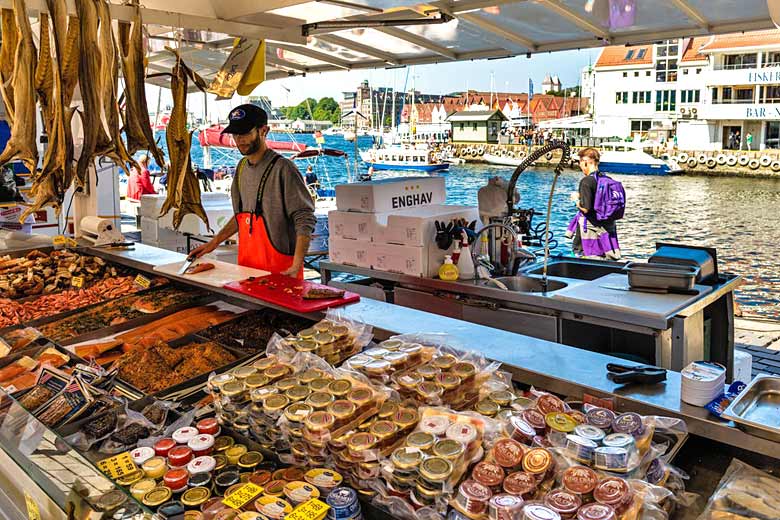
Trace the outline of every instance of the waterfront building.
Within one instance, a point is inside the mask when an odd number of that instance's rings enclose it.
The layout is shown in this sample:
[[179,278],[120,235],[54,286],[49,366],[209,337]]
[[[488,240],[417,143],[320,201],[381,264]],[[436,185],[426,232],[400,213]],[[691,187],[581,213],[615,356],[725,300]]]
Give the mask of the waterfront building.
[[562,87],[560,79],[557,75],[551,77],[550,74],[547,74],[544,79],[542,83],[542,93],[544,94],[555,93],[560,92]]
[[451,125],[452,142],[457,143],[487,143],[494,144],[498,143],[501,126],[503,122],[508,120],[501,110],[495,109],[493,110],[466,110],[453,113],[448,117],[448,121]]
[[718,150],[732,148],[747,148],[746,135],[751,134],[753,150],[780,148],[780,29],[752,32],[670,40],[661,43],[635,46],[614,46],[603,49],[593,69],[593,83],[585,91],[593,92],[593,116],[591,134],[596,137],[630,137],[664,141],[676,135],[678,148],[688,150]]

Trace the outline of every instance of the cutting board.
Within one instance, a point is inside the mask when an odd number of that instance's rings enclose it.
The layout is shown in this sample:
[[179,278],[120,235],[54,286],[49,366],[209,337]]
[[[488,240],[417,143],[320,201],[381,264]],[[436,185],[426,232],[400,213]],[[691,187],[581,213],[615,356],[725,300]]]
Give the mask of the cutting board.
[[263,277],[269,275],[269,272],[211,259],[203,259],[195,261],[198,263],[208,262],[215,265],[214,269],[194,274],[185,274],[181,275],[177,274],[183,263],[183,261],[171,263],[154,267],[154,271],[172,277],[204,284],[209,286],[218,287],[222,287],[231,282],[245,279],[251,277]]
[[311,288],[333,288],[312,282],[299,280],[286,276],[274,274],[258,279],[237,281],[224,284],[224,288],[302,313],[308,313],[321,311],[327,308],[339,306],[359,301],[360,295],[346,291],[343,298],[305,300],[300,296],[304,290]]
[[550,297],[557,300],[582,303],[592,309],[598,308],[640,314],[650,318],[662,319],[689,305],[705,294],[711,291],[711,287],[696,285],[697,294],[693,295],[665,293],[652,293],[629,290],[627,275],[620,273],[613,273],[589,282],[570,286],[552,293]]

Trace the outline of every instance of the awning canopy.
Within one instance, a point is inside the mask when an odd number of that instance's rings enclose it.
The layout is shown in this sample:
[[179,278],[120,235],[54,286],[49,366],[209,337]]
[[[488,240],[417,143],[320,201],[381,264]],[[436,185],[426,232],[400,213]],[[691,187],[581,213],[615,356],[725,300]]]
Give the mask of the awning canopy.
[[447,118],[447,122],[485,121],[496,118],[505,121],[509,119],[499,110],[464,110],[450,114]]
[[[327,71],[394,67],[461,60],[507,57],[532,53],[658,41],[670,38],[774,28],[765,0],[435,0],[428,3],[410,0],[142,0],[142,11],[149,38],[149,72],[168,71],[173,63],[170,53],[164,51],[164,46],[175,46],[179,40],[185,61],[207,79],[211,79],[223,64],[237,36],[267,40],[267,79]],[[115,18],[129,20],[132,9],[113,3],[111,11]],[[44,0],[26,0],[30,14],[46,9]],[[0,7],[11,7],[12,0],[0,0]],[[73,1],[68,0],[69,10],[74,11]]]

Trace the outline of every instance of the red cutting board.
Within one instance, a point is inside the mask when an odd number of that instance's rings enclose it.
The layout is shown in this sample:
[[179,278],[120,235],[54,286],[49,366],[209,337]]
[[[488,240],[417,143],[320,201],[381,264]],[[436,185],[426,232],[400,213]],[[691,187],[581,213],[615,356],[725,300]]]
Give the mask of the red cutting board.
[[320,311],[330,307],[335,307],[359,301],[360,297],[357,293],[345,292],[343,298],[319,299],[306,300],[301,297],[302,291],[312,288],[329,287],[312,282],[303,281],[279,274],[273,274],[259,278],[248,279],[227,283],[223,287],[230,290],[299,312],[308,313]]

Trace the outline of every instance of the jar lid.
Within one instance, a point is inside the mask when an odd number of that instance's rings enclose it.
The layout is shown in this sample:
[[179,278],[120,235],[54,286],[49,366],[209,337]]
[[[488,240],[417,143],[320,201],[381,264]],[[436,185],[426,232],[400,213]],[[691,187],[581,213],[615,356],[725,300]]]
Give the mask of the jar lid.
[[252,366],[245,366],[236,368],[232,371],[235,377],[239,379],[244,379],[257,373],[258,369]]
[[451,390],[457,388],[461,383],[461,378],[453,373],[445,372],[436,375],[435,380],[438,384],[442,386],[444,390]]
[[347,446],[350,451],[354,453],[374,448],[378,440],[377,436],[367,432],[358,432],[350,437],[350,438],[347,442]]
[[272,478],[271,472],[267,470],[257,470],[251,474],[249,480],[250,482],[259,486],[265,486]]
[[393,416],[393,421],[402,429],[413,426],[417,423],[418,419],[418,414],[416,410],[408,408],[399,408]]
[[287,377],[276,382],[274,386],[276,386],[281,392],[285,392],[290,389],[298,385],[300,381],[295,377]]
[[[239,471],[232,469],[225,469],[219,473],[214,479],[216,485],[222,488],[226,488],[231,486],[238,482],[240,478]],[[235,466],[230,466],[232,468]]]
[[218,453],[213,455],[213,457],[215,461],[215,470],[218,471],[226,467],[227,465],[227,457],[223,454],[225,453]]
[[228,461],[233,460],[237,460],[248,451],[246,446],[241,444],[240,444],[229,447],[224,453],[228,460]]
[[488,399],[485,399],[480,401],[475,404],[474,408],[476,412],[486,416],[491,417],[495,416],[500,410],[500,406],[493,401]]
[[487,487],[492,488],[501,485],[505,477],[505,473],[503,469],[500,465],[485,461],[478,462],[472,470],[472,479]]
[[578,424],[585,424],[587,421],[586,414],[579,410],[571,410],[567,412]]
[[404,342],[398,339],[391,338],[379,343],[379,347],[381,347],[390,350],[396,350],[403,346]]
[[235,444],[235,440],[231,437],[225,435],[221,436],[215,438],[214,450],[218,451],[224,451]]
[[433,434],[427,432],[421,431],[417,431],[410,434],[407,438],[406,442],[407,446],[421,450],[425,451],[431,448],[436,440]]
[[308,328],[302,330],[298,333],[298,337],[303,338],[312,338],[318,331],[314,328]]
[[592,408],[586,412],[586,419],[587,423],[605,430],[611,428],[615,415],[611,410],[604,408]]
[[349,401],[345,400],[337,400],[328,405],[327,410],[329,413],[333,415],[336,420],[341,420],[349,417],[355,413],[356,409],[355,404]]
[[545,423],[553,430],[563,433],[569,433],[573,431],[577,424],[572,417],[564,413],[558,412],[552,412],[545,415]]
[[537,400],[536,407],[541,413],[545,415],[556,412],[563,413],[566,411],[566,404],[559,398],[551,394],[541,394]]
[[491,392],[488,396],[488,400],[492,401],[502,407],[509,406],[511,402],[516,398],[513,393],[507,390],[498,390]]
[[329,320],[326,319],[321,321],[317,323],[312,326],[313,329],[318,332],[322,332],[329,331],[335,324]]
[[642,435],[644,431],[644,426],[642,418],[639,414],[632,412],[626,412],[615,417],[612,423],[612,428],[615,433],[624,433],[629,434],[635,437]]
[[572,466],[564,471],[562,478],[562,483],[564,487],[573,493],[584,495],[591,493],[598,483],[598,476],[594,470],[584,466]]
[[186,469],[179,468],[177,469],[171,469],[166,472],[163,478],[164,484],[172,490],[179,490],[187,486],[189,475]]
[[140,467],[146,461],[155,456],[155,450],[150,447],[140,447],[131,451],[131,457],[136,465]]
[[489,506],[491,510],[490,517],[505,518],[505,517],[512,518],[521,511],[524,502],[521,497],[508,494],[499,494],[492,497],[489,502]]
[[273,394],[266,397],[263,401],[263,407],[266,412],[270,413],[277,412],[281,410],[286,407],[289,403],[289,399],[285,395],[277,394]]
[[188,447],[194,451],[198,452],[207,450],[212,449],[215,443],[215,439],[213,435],[209,434],[201,434],[191,439],[188,443]]
[[253,389],[262,387],[267,385],[270,383],[270,379],[267,375],[263,374],[259,374],[255,373],[255,374],[249,376],[243,381],[248,389]]
[[240,456],[238,460],[238,466],[241,468],[254,468],[263,461],[263,456],[260,452],[256,451],[248,451]]
[[336,487],[342,483],[343,479],[342,475],[332,470],[321,468],[316,468],[306,472],[304,477],[305,481],[317,487],[321,490],[326,489],[330,489]]
[[478,433],[477,429],[472,424],[464,422],[457,422],[452,424],[447,428],[446,435],[447,438],[455,440],[466,446],[468,446],[477,439]]
[[336,340],[335,336],[327,332],[322,332],[315,335],[312,339],[320,346],[327,345],[332,343]]
[[283,469],[281,473],[281,479],[288,481],[292,481],[301,480],[304,478],[305,473],[302,469],[295,467],[289,467]]
[[520,416],[512,416],[508,419],[512,429],[512,436],[515,437],[527,438],[532,439],[536,434],[536,430],[530,425]]
[[409,358],[409,354],[402,352],[390,352],[384,356],[385,360],[390,362],[392,366],[397,367],[403,366],[407,362]]
[[299,381],[303,384],[308,384],[317,379],[322,377],[323,372],[318,369],[311,368],[304,371],[298,374]]
[[217,419],[213,417],[205,418],[197,422],[196,427],[201,434],[215,435],[220,429]]
[[308,387],[301,385],[296,385],[286,390],[285,395],[289,400],[294,402],[303,400],[310,394],[310,390]]
[[631,491],[629,485],[624,479],[617,477],[607,477],[599,482],[593,492],[594,499],[600,503],[614,506],[623,503],[629,498]]
[[198,506],[206,502],[211,497],[211,491],[206,487],[192,487],[184,492],[181,498],[182,504],[189,507]]
[[546,472],[552,465],[552,457],[549,451],[543,448],[534,448],[527,452],[522,461],[523,469],[527,472],[534,474],[541,474]]
[[146,473],[150,473],[155,472],[166,467],[166,459],[160,456],[156,456],[149,459],[142,464],[142,470]]
[[582,501],[579,495],[570,492],[564,489],[557,489],[549,492],[544,499],[545,505],[546,505],[563,516],[572,516],[582,504]]
[[461,456],[466,451],[462,443],[452,439],[443,439],[436,442],[433,446],[432,451],[434,455],[445,458],[452,461]]
[[445,415],[430,415],[432,416],[425,417],[419,422],[418,427],[421,432],[437,436],[443,436],[451,424],[450,420]]
[[199,434],[197,428],[188,426],[177,429],[172,436],[173,440],[177,443],[186,445],[189,441],[191,439]]
[[616,520],[617,516],[613,507],[605,504],[596,503],[585,504],[577,511],[577,520]]
[[166,457],[169,451],[177,444],[175,440],[171,438],[164,438],[159,440],[155,443],[153,448],[155,453],[160,456]]
[[291,369],[287,365],[279,364],[274,364],[264,369],[263,374],[272,380],[278,379],[291,372]]
[[407,353],[414,354],[420,352],[423,348],[423,346],[417,343],[407,343],[398,348],[399,350]]
[[185,465],[193,459],[193,453],[192,449],[187,446],[180,445],[175,447],[169,451],[168,456],[168,461],[172,467],[180,467]]
[[399,407],[398,403],[391,401],[385,401],[380,408],[376,416],[381,419],[385,419],[390,418],[397,412]]
[[314,408],[319,409],[325,408],[331,403],[335,400],[334,396],[330,394],[325,392],[320,391],[318,392],[314,392],[309,395],[306,402]]
[[307,416],[305,420],[305,425],[307,429],[314,432],[330,429],[335,422],[335,417],[331,414],[325,411],[315,411]]
[[521,444],[513,439],[507,438],[497,440],[492,449],[493,457],[498,465],[505,468],[512,468],[518,466],[523,462],[523,458],[526,450]]
[[358,354],[349,358],[346,363],[350,368],[359,370],[369,363],[374,359],[363,353],[362,354]]
[[423,457],[422,452],[418,449],[410,447],[400,447],[393,451],[391,458],[393,464],[397,469],[406,470],[416,468],[420,463]]
[[245,386],[243,380],[238,380],[223,384],[221,388],[223,395],[229,398],[235,398],[241,394],[245,391]]
[[211,474],[207,472],[201,472],[197,473],[191,474],[188,480],[188,485],[191,487],[210,487],[211,481]]
[[332,380],[324,377],[318,378],[309,383],[309,388],[314,392],[326,392]]
[[435,375],[439,373],[439,369],[438,369],[431,365],[422,365],[416,368],[417,373],[425,379],[434,379]]
[[510,474],[504,479],[503,486],[504,492],[520,496],[534,492],[537,488],[538,482],[536,478],[533,474],[522,471],[518,471]]
[[285,500],[274,496],[264,495],[255,500],[254,505],[258,512],[274,519],[280,519],[289,514],[293,511],[293,507]]
[[304,418],[314,411],[314,407],[309,404],[298,402],[293,404],[286,408],[284,414],[288,421],[295,423],[299,423],[306,419]]
[[352,388],[352,382],[346,379],[337,379],[330,382],[328,386],[328,391],[336,397],[343,396],[347,395]]
[[431,365],[436,368],[442,370],[448,370],[454,366],[458,361],[458,360],[454,355],[450,354],[446,354],[436,357],[431,360]]
[[335,325],[330,329],[330,333],[337,338],[343,338],[349,334],[350,330],[347,326],[343,325]]
[[369,388],[359,387],[361,388],[356,388],[349,392],[346,399],[360,406],[370,401],[373,397],[373,393]]
[[235,381],[235,376],[231,373],[225,373],[221,374],[213,376],[215,377],[210,378],[209,382],[213,385],[220,387],[225,384],[231,382]]
[[164,486],[159,486],[154,488],[145,494],[142,500],[143,504],[150,507],[156,507],[168,501],[172,495],[172,490]]
[[521,412],[520,415],[527,423],[537,430],[542,430],[546,429],[546,425],[545,416],[539,411],[535,409],[526,409]]
[[130,486],[131,495],[143,497],[148,492],[156,487],[156,483],[155,479],[151,478],[143,478]]
[[384,359],[373,359],[364,365],[364,369],[367,373],[372,374],[383,374],[389,371],[391,367],[391,363]]
[[284,494],[293,504],[299,504],[315,498],[320,498],[320,491],[314,486],[306,482],[300,481],[289,481],[284,488]]
[[608,435],[601,441],[604,446],[624,448],[627,449],[631,447],[635,444],[635,440],[633,436],[627,433],[614,433],[609,435]]
[[523,510],[523,520],[561,520],[561,516],[556,512],[544,505],[538,504],[526,504]]
[[380,420],[373,423],[369,428],[369,432],[376,436],[380,442],[381,441],[390,437],[396,433],[399,429],[397,425],[391,421],[385,420]]
[[599,443],[603,440],[606,435],[602,429],[592,425],[586,424],[578,424],[574,430],[574,434],[579,436],[590,440],[594,442]]
[[448,478],[453,471],[453,467],[450,461],[441,457],[430,457],[424,460],[423,460],[419,467],[420,475],[427,480],[434,482],[442,482]]
[[424,379],[422,375],[416,372],[407,372],[396,377],[395,379],[397,384],[407,389],[413,390],[418,385],[424,381]]
[[459,362],[452,366],[451,371],[454,374],[458,376],[462,379],[468,378],[476,374],[477,370],[476,366],[469,362]]
[[459,493],[469,500],[480,502],[486,502],[492,497],[492,493],[488,487],[474,480],[464,480],[459,487]]
[[276,356],[267,356],[259,359],[253,362],[252,365],[259,370],[264,370],[278,362]]

